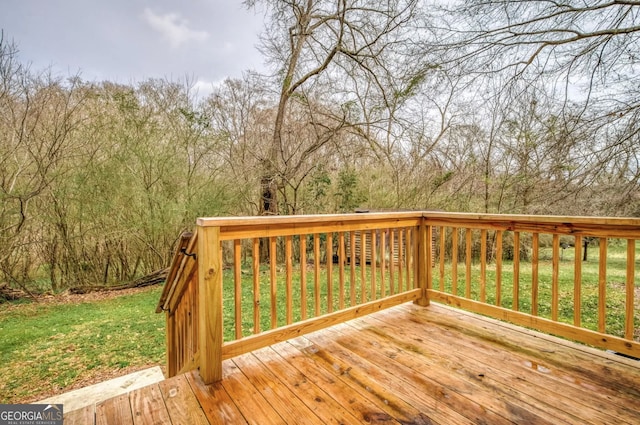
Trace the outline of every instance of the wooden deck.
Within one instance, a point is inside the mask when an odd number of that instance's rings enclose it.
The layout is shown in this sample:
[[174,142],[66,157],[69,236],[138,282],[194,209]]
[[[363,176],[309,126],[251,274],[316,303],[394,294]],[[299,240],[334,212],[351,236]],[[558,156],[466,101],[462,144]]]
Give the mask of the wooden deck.
[[215,385],[205,386],[196,372],[178,376],[91,407],[65,414],[65,424],[222,424],[241,423],[264,424],[342,424],[363,423],[408,424],[609,424],[640,424],[640,362],[603,352],[436,304],[424,308],[409,303],[231,359],[223,363],[224,379]]

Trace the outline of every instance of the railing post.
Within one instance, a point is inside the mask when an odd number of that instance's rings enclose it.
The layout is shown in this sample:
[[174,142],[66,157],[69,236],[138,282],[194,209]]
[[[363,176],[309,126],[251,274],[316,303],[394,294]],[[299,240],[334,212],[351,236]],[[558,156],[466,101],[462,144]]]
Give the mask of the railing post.
[[199,225],[197,229],[198,235],[198,283],[199,287],[198,296],[198,317],[200,362],[200,374],[206,385],[222,379],[222,343],[223,335],[222,312],[222,275],[219,234],[221,230],[217,227],[207,227]]
[[417,277],[416,275],[418,287],[423,291],[421,297],[414,301],[415,303],[421,306],[429,306],[429,301],[427,289],[431,287],[431,279],[432,275],[431,270],[431,252],[432,246],[431,242],[432,232],[432,227],[426,225],[424,217],[421,222],[418,228],[418,236],[417,240],[418,246],[418,258]]

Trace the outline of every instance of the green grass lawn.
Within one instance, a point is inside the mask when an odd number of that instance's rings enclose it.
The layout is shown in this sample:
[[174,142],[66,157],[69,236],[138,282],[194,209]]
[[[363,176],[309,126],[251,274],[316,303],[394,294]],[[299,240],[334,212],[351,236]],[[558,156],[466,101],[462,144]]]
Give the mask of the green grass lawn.
[[[606,332],[618,336],[624,336],[625,311],[626,294],[625,290],[626,274],[626,242],[612,239],[608,245],[607,256],[606,289]],[[599,257],[598,247],[590,247],[588,261],[582,262],[581,299],[581,326],[597,331],[598,317]],[[574,248],[567,248],[561,255],[558,284],[559,294],[558,321],[573,324],[574,304]],[[541,248],[539,253],[538,298],[538,316],[551,318],[552,272],[552,248]],[[530,261],[521,261],[519,271],[519,312],[532,313],[532,266]],[[509,309],[513,308],[514,295],[513,274],[513,261],[503,261],[502,270],[502,293],[500,305]],[[640,341],[640,244],[636,245],[635,268],[635,308],[634,327],[636,331],[636,339]],[[496,305],[496,263],[487,264],[486,283],[486,303]],[[480,262],[474,262],[471,271],[471,299],[480,300]],[[466,287],[466,267],[464,263],[458,262],[457,295],[464,295]],[[452,288],[451,265],[447,263],[444,284],[445,291],[450,293]],[[439,264],[434,269],[434,288],[440,289]]]
[[[328,313],[329,307],[328,275],[326,265],[320,265],[318,283],[318,314],[316,314],[314,266],[308,265],[306,276],[306,303],[307,318]],[[242,318],[242,336],[252,335],[254,326],[253,311],[253,273],[250,263],[242,266],[241,300]],[[235,339],[234,292],[233,271],[226,270],[224,276],[224,336],[225,341]],[[260,271],[260,329],[263,331],[271,328],[271,288],[269,267],[262,267]],[[351,278],[350,264],[345,264],[344,271],[343,299],[345,308],[351,306],[351,284],[355,298],[355,305],[362,303],[363,284],[360,266],[357,265],[353,282]],[[286,325],[287,304],[286,283],[284,274],[281,269],[276,276],[276,327]],[[299,266],[295,266],[292,275],[291,293],[292,305],[292,321],[296,322],[302,320],[301,279]],[[340,309],[340,267],[335,263],[332,267],[332,296],[331,303],[334,312]],[[377,266],[376,276],[375,300],[390,294],[390,272],[386,270],[384,289],[381,284],[381,268]],[[371,281],[372,270],[369,264],[365,269],[364,286],[364,302],[373,300]],[[394,293],[398,291],[400,275],[396,269],[394,276]],[[403,267],[403,290],[407,289],[406,270]]]
[[153,313],[162,288],[156,287],[127,295],[99,301],[68,303],[29,303],[18,305],[0,305],[0,403],[13,403],[61,392],[75,384],[114,376],[147,366],[165,363],[164,315]]

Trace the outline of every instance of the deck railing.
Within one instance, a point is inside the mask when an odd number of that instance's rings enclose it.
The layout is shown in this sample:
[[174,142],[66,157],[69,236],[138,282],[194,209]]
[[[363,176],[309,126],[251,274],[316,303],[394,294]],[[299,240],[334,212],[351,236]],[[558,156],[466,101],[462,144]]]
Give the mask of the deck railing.
[[640,238],[640,219],[615,218],[485,215],[436,213],[424,215],[428,229],[438,229],[438,265],[429,280],[428,299],[440,302],[591,345],[640,358],[640,278],[636,270],[636,262],[640,261],[635,241]]
[[[638,298],[636,239],[640,239],[640,219],[458,214],[426,212],[400,212],[335,215],[198,219],[196,233],[182,239],[157,309],[166,312],[168,374],[172,376],[197,367],[206,383],[221,379],[224,359],[408,301],[427,306],[430,299],[640,358]],[[584,241],[595,256],[583,262]],[[567,291],[567,279],[571,280],[571,291]],[[623,243],[623,258],[617,257]]]
[[426,246],[426,230],[420,213],[395,213],[311,216],[235,218],[198,218],[197,230],[188,243],[182,243],[175,259],[157,311],[166,311],[168,372],[171,376],[199,366],[202,377],[208,382],[221,379],[221,360],[408,301],[416,301],[426,305],[425,273],[427,253],[432,248]]

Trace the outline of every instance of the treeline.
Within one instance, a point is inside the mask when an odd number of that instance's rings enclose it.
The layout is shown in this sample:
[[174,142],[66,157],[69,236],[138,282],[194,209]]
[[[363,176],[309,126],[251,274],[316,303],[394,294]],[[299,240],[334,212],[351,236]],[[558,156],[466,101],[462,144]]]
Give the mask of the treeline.
[[[415,52],[394,53],[388,60],[399,65],[368,74],[366,58],[349,67],[354,54],[331,55],[333,67],[321,68],[311,80],[309,61],[288,80],[278,74],[263,76],[248,72],[242,78],[229,79],[204,96],[195,92],[191,83],[156,79],[127,85],[57,76],[21,64],[14,43],[0,42],[0,283],[32,290],[61,290],[70,286],[105,285],[131,280],[167,266],[180,232],[192,229],[196,217],[268,213],[301,214],[350,212],[359,207],[374,209],[427,209],[497,213],[640,216],[638,127],[633,114],[615,115],[553,96],[542,82],[535,83],[455,74],[449,66],[431,66],[407,67]],[[375,42],[400,43],[386,34]],[[301,83],[290,91],[292,81]],[[402,25],[415,22],[406,17]]]

